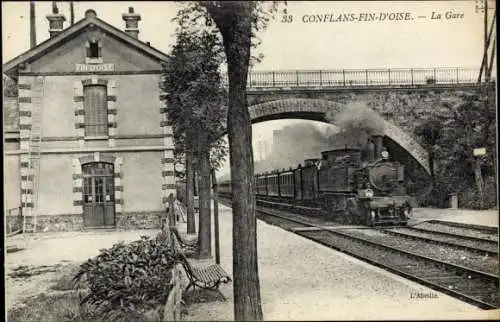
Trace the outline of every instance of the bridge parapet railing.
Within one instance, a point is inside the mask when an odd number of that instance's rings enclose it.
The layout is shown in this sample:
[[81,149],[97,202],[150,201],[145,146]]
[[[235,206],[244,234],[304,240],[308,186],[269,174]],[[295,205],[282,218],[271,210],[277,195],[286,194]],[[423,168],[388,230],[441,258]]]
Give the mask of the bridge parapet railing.
[[399,69],[357,69],[335,70],[299,70],[277,71],[253,71],[249,73],[248,80],[248,88],[291,87],[342,87],[365,86],[399,86],[442,85],[472,83],[477,82],[479,72],[477,68],[448,67],[450,68],[421,68]]

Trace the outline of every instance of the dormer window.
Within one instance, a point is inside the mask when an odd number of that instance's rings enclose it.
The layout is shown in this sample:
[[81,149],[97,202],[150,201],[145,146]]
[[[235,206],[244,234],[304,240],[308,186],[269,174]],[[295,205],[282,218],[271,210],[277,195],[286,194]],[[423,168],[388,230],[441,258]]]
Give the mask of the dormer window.
[[87,41],[86,46],[86,59],[85,57],[86,64],[90,64],[103,63],[103,62],[101,54],[102,43],[100,41],[94,40],[90,40],[92,41]]
[[92,58],[99,58],[99,48],[97,43],[96,42],[92,42],[91,41],[90,46],[88,49],[87,57]]

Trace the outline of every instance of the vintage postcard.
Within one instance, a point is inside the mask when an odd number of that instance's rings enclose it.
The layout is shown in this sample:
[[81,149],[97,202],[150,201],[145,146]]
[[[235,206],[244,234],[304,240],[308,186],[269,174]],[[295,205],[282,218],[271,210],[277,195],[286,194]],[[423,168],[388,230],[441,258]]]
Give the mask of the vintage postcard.
[[496,66],[496,2],[487,0],[435,1],[161,2],[2,1],[4,184],[5,306],[7,321],[266,320],[396,320],[500,319],[498,208]]

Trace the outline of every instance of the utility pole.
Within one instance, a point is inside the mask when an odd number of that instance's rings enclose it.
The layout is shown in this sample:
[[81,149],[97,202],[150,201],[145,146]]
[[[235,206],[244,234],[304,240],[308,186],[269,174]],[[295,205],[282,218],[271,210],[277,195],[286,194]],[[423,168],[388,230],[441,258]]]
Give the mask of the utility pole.
[[30,48],[32,48],[36,47],[36,28],[35,17],[36,19],[35,10],[35,5],[34,1],[30,1]]
[[487,60],[488,52],[488,44],[489,41],[488,36],[488,0],[484,0],[484,63],[485,77],[485,81],[488,82],[489,78],[487,74],[488,66],[488,58]]
[[72,1],[70,1],[70,25],[73,25],[74,23],[75,18],[74,11],[74,2]]
[[484,74],[484,81],[489,82],[491,78],[491,72],[494,58],[496,50],[495,47],[496,43],[496,39],[493,39],[491,54],[488,61],[488,53],[493,36],[493,32],[494,26],[496,22],[496,7],[494,10],[493,18],[488,33],[488,5],[487,0],[475,0],[479,3],[482,2],[483,6],[481,7],[476,4],[476,12],[483,10],[484,14],[484,49],[482,61],[478,79],[478,82],[481,82],[483,78],[483,72]]

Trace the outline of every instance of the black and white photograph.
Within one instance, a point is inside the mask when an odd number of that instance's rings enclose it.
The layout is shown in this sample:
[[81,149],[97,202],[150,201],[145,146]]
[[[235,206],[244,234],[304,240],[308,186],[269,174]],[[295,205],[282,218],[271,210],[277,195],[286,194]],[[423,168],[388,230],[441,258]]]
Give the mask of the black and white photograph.
[[6,322],[174,321],[407,320],[500,320],[499,253],[496,1],[488,0],[365,1],[2,1],[4,268],[4,305]]

